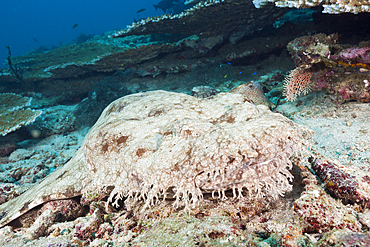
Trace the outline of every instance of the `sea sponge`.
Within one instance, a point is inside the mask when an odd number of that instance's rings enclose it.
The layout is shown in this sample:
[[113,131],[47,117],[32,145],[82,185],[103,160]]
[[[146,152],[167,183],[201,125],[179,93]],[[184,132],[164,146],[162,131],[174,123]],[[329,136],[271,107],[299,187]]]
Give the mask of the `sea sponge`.
[[111,103],[105,110],[85,138],[83,149],[89,176],[84,189],[85,194],[94,193],[114,187],[108,200],[118,206],[119,200],[123,199],[127,207],[133,206],[138,200],[145,199],[144,209],[169,196],[175,197],[174,207],[192,208],[203,201],[203,194],[209,192],[223,199],[228,199],[225,194],[225,190],[232,190],[232,199],[245,198],[251,201],[255,198],[270,197],[275,199],[293,188],[289,181],[293,177],[288,170],[293,166],[289,159],[295,152],[305,150],[313,133],[306,128],[296,124],[280,114],[271,112],[266,106],[250,104],[247,98],[240,94],[221,93],[210,99],[201,99],[184,94],[161,91],[154,91],[126,96]]

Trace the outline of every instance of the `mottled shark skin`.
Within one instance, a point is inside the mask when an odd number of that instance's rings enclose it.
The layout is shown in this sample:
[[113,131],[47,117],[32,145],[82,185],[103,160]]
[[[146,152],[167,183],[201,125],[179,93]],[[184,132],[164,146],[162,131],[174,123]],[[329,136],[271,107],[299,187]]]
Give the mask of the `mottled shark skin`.
[[294,153],[302,151],[311,143],[312,131],[295,123],[278,113],[273,113],[266,106],[249,103],[248,98],[242,94],[232,93],[221,93],[211,98],[201,99],[184,94],[159,90],[148,92],[133,94],[117,99],[108,106],[86,136],[80,148],[70,161],[20,196],[0,206],[0,228],[38,205],[53,200],[66,199],[84,194],[104,192],[108,188],[113,188],[107,202],[118,206],[118,200],[123,199],[125,206],[129,208],[139,201],[145,202],[142,210],[149,208],[159,200],[163,200],[174,191],[173,199],[176,199],[172,206],[178,208],[183,206],[187,209],[195,208],[203,202],[203,192],[222,195],[223,201],[228,199],[225,195],[226,190],[234,190],[231,199],[243,198],[242,190],[246,189],[249,193],[245,198],[252,201],[257,197],[270,197],[276,199],[292,189],[290,171],[292,164],[289,159]]
[[83,185],[82,181],[86,179],[86,167],[82,149],[79,149],[70,161],[46,177],[34,186],[18,197],[0,205],[0,227],[4,226],[13,220],[35,207],[48,201],[71,198],[80,195]]
[[[83,189],[83,194],[102,192],[109,188],[113,188],[108,199],[114,205],[119,206],[119,200],[124,200],[125,207],[132,208],[138,200],[146,202],[140,212],[165,199],[167,194],[175,193],[172,197],[177,200],[171,206],[178,208],[192,209],[202,204],[204,192],[219,193],[224,200],[244,198],[243,189],[248,191],[247,199],[251,201],[257,198],[269,197],[275,199],[292,189],[290,170],[293,164],[288,159],[296,152],[303,151],[309,142],[311,131],[294,123],[279,113],[273,113],[266,106],[251,104],[247,97],[238,93],[220,93],[211,98],[201,99],[184,94],[158,90],[154,91],[129,95],[112,102],[103,112],[98,120],[86,136],[84,142],[86,165],[91,176],[91,183]],[[224,195],[227,190],[233,190],[233,196],[229,198]]]

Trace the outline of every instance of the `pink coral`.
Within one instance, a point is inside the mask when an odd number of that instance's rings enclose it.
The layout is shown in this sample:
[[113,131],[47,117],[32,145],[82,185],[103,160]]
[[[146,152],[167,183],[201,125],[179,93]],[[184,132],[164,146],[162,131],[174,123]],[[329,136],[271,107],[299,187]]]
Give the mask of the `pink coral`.
[[284,90],[283,95],[286,96],[289,101],[293,101],[301,94],[307,94],[311,89],[310,85],[311,81],[311,73],[307,71],[303,70],[299,68],[295,68],[297,69],[292,70],[289,75],[285,78]]
[[360,62],[365,63],[370,63],[370,47],[364,47],[360,48],[356,47],[351,47],[340,52],[339,57],[346,60],[356,59],[357,60]]

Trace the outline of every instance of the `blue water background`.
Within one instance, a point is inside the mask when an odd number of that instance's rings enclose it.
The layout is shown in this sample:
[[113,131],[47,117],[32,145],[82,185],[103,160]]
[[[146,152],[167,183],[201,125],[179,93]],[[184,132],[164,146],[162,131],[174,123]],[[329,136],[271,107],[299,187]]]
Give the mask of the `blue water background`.
[[[0,0],[1,5],[0,10],[0,21],[1,25],[0,38],[0,67],[7,67],[4,63],[9,51],[4,46],[11,45],[12,56],[18,56],[23,55],[33,49],[35,50],[42,46],[50,47],[55,46],[59,46],[75,39],[80,33],[89,34],[101,34],[109,30],[122,29],[133,22],[133,18],[138,19],[150,16],[157,16],[163,14],[163,10],[157,10],[151,5],[156,4],[161,0],[64,0],[60,1],[54,0]],[[146,8],[145,12],[136,13],[140,8]],[[79,25],[76,28],[72,29],[75,23]]]

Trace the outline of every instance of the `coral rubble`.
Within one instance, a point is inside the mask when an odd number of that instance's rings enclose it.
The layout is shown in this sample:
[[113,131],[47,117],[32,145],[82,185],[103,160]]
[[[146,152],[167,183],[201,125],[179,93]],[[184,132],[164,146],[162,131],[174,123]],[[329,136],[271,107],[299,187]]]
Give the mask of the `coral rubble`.
[[295,213],[299,218],[301,222],[300,226],[301,226],[304,232],[316,232],[320,233],[327,232],[331,230],[347,229],[356,232],[362,232],[362,226],[357,217],[357,213],[354,207],[345,205],[340,201],[333,198],[320,186],[317,177],[311,173],[307,167],[301,166],[301,175],[304,181],[302,181],[305,185],[305,189],[299,198],[294,201],[293,205]]
[[294,209],[301,219],[308,223],[308,227],[304,230],[307,232],[311,232],[313,231],[321,233],[333,229],[349,229],[353,231],[361,231],[361,224],[357,220],[355,211],[349,208],[338,202],[334,199],[327,195],[323,189],[318,186],[312,186],[308,191],[303,192],[300,198],[294,202]]

